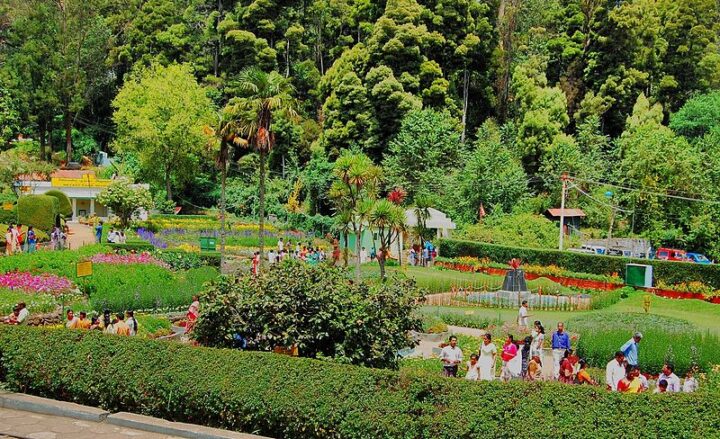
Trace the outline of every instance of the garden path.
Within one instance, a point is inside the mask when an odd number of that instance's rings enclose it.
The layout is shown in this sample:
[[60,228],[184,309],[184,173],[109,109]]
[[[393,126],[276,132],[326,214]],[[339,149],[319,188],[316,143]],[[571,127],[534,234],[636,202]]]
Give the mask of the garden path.
[[29,412],[4,408],[0,408],[0,435],[4,434],[19,437],[37,439],[93,439],[99,437],[106,439],[167,439],[176,437],[112,425],[102,422],[95,422]]
[[68,238],[68,244],[70,249],[76,249],[85,245],[90,245],[95,243],[95,239],[93,227],[75,222],[68,223],[70,231]]
[[[422,340],[415,348],[415,352],[422,358],[427,359],[439,356],[434,349],[439,349],[439,343],[427,341]],[[448,325],[448,330],[451,334],[471,336],[471,337],[480,338],[485,334],[486,330],[473,328]],[[544,349],[542,361],[543,362],[542,373],[543,380],[548,380],[552,377],[553,369],[553,362],[552,351],[549,349]]]

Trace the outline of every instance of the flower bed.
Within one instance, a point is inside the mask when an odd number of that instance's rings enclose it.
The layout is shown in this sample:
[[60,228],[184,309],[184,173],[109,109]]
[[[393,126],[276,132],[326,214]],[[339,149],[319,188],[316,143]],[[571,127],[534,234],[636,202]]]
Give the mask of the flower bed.
[[156,265],[164,268],[171,269],[170,265],[146,252],[141,253],[117,254],[96,254],[90,259],[94,263],[99,263],[119,265],[136,264],[145,264]]
[[[624,285],[622,279],[616,276],[611,276],[595,275],[584,273],[575,273],[560,269],[556,266],[544,267],[529,265],[522,267],[526,275],[526,280],[533,280],[543,277],[551,280],[564,286],[583,289],[606,290],[611,290],[620,288]],[[449,269],[467,272],[481,272],[493,275],[503,276],[507,273],[508,269],[500,268],[498,264],[476,258],[466,257],[456,259],[438,258],[434,265]]]
[[50,274],[34,275],[28,272],[13,271],[0,275],[0,287],[12,290],[20,290],[33,293],[41,293],[60,294],[68,291],[73,288],[72,282],[66,278]]

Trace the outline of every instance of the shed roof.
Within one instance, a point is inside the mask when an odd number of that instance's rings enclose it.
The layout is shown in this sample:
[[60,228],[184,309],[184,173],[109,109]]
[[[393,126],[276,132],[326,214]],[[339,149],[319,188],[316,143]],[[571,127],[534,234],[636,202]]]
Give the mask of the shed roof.
[[[565,208],[562,216],[567,217],[584,217],[587,215],[580,209],[569,209]],[[564,209],[558,209],[548,209],[548,213],[550,216],[559,218]]]
[[[445,213],[433,208],[429,208],[429,217],[426,222],[426,227],[430,229],[445,229],[452,230],[456,229],[456,225]],[[407,226],[413,227],[417,226],[417,219],[414,209],[407,209],[405,212]]]

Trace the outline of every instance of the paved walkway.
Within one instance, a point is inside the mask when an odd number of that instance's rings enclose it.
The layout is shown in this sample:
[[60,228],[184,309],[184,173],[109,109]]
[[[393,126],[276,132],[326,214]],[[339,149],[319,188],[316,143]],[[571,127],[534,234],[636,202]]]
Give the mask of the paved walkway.
[[75,222],[69,222],[68,225],[70,229],[70,233],[68,237],[68,244],[71,249],[76,249],[82,246],[96,243],[95,242],[95,237],[93,229],[91,226],[86,225]]
[[166,439],[175,437],[111,425],[104,422],[96,422],[66,418],[4,408],[0,408],[0,436],[5,435],[12,437],[34,439],[95,439],[99,438],[106,439]]

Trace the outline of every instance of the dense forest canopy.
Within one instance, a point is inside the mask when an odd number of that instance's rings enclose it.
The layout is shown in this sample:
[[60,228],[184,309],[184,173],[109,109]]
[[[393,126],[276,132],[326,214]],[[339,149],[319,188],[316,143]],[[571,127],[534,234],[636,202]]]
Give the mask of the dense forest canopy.
[[[539,213],[559,204],[561,173],[575,176],[567,204],[587,211],[586,227],[605,231],[613,220],[616,234],[647,236],[657,243],[703,250],[720,258],[720,90],[720,4],[715,0],[127,0],[5,0],[0,7],[0,142],[5,150],[16,149],[18,133],[35,140],[33,148],[24,147],[23,154],[46,161],[77,160],[103,149],[116,158],[112,172],[150,182],[157,200],[170,199],[190,209],[217,205],[220,176],[202,129],[219,118],[220,110],[244,92],[240,73],[250,67],[277,72],[290,82],[300,118],[289,119],[278,113],[273,121],[274,147],[268,158],[268,212],[282,217],[304,215],[306,220],[333,213],[328,195],[333,161],[346,149],[360,150],[384,167],[386,190],[403,185],[410,205],[420,195],[464,225],[478,222],[480,208],[493,217]],[[239,215],[257,215],[258,155],[253,148],[229,148],[228,209]],[[291,198],[303,207],[287,209]]]

